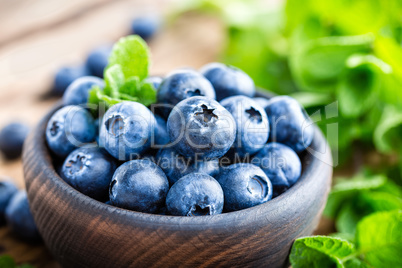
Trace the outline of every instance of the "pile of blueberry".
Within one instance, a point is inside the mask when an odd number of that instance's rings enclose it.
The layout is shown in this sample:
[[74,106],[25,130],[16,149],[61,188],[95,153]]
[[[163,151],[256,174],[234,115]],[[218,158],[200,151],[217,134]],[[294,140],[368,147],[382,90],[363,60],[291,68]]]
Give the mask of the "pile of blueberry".
[[22,190],[18,190],[16,186],[11,182],[12,180],[8,178],[8,179],[0,181],[0,226],[6,223],[10,227],[14,234],[21,238],[27,239],[31,241],[36,241],[40,239],[40,236],[31,213],[28,202],[27,195],[26,191]]
[[125,101],[112,106],[96,119],[86,105],[90,88],[94,85],[104,88],[104,81],[96,77],[83,77],[76,80],[68,87],[63,97],[63,107],[54,113],[48,122],[46,130],[47,145],[54,156],[56,168],[64,181],[85,195],[114,206],[141,212],[181,216],[211,215],[244,209],[264,203],[286,191],[297,181],[301,173],[301,164],[298,154],[311,144],[314,130],[309,118],[297,101],[287,96],[280,96],[269,99],[255,97],[255,86],[253,80],[244,72],[234,67],[218,63],[212,63],[203,67],[199,72],[191,69],[179,69],[162,78],[158,77],[147,78],[157,89],[157,103],[147,107],[137,102]]

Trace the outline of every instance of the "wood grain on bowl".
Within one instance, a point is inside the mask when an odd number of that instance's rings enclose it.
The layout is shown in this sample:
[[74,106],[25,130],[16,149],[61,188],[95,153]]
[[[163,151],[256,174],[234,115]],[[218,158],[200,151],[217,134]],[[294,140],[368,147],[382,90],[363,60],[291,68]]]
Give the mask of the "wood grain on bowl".
[[125,210],[107,205],[94,200],[80,193],[65,183],[55,172],[44,138],[45,126],[54,109],[46,116],[27,140],[23,155],[25,179],[31,208],[36,222],[46,244],[57,260],[65,267],[221,267],[285,267],[288,263],[288,255],[293,241],[298,237],[310,235],[317,225],[324,207],[330,187],[332,171],[330,150],[321,132],[316,127],[315,136],[311,148],[321,153],[320,160],[308,153],[302,154],[303,172],[298,182],[284,194],[262,205],[239,211],[212,216],[194,217],[181,217],[154,215]]

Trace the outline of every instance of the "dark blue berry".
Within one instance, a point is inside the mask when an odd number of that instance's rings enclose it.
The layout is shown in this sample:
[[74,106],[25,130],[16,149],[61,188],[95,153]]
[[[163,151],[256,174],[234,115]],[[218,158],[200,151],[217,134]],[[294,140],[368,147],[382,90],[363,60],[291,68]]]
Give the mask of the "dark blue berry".
[[196,216],[213,215],[222,213],[224,201],[224,195],[221,187],[217,181],[212,177],[206,174],[200,173],[192,173],[183,177],[175,183],[169,191],[166,201],[167,208],[170,214],[177,216]]
[[111,182],[109,195],[111,204],[115,206],[141,212],[154,213],[158,211],[165,205],[165,201],[169,188],[169,184],[165,174],[163,172],[156,164],[148,160],[132,160],[121,165],[116,171]]

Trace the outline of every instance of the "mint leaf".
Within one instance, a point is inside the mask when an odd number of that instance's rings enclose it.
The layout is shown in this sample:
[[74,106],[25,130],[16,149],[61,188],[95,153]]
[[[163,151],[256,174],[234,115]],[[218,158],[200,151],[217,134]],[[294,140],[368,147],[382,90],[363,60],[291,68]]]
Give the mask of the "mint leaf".
[[141,86],[140,90],[137,92],[137,96],[140,100],[145,106],[149,106],[151,104],[156,102],[156,98],[157,96],[156,91],[151,83],[143,83]]
[[353,244],[345,240],[333,237],[319,236],[315,236],[313,237],[307,237],[296,239],[292,247],[289,259],[293,268],[304,267],[334,267],[332,266],[341,267],[345,267],[344,263],[350,259],[344,259],[355,252],[355,249]]
[[145,106],[149,106],[151,104],[156,102],[156,92],[152,84],[150,83],[142,83],[135,77],[131,77],[120,89],[120,97],[125,100],[137,101],[145,105]]
[[121,66],[117,64],[116,64],[105,70],[104,78],[105,80],[105,86],[104,93],[109,96],[113,98],[118,98],[119,96],[119,88],[124,85],[125,79]]
[[367,111],[377,99],[381,89],[382,84],[381,81],[382,75],[388,74],[392,72],[391,67],[379,59],[372,55],[353,55],[346,60],[346,67],[341,77],[337,86],[337,94],[339,102],[340,110],[345,117],[356,117]]
[[396,107],[391,105],[387,105],[384,109],[383,113],[374,133],[374,143],[376,147],[379,151],[386,152],[391,152],[402,148],[401,135],[402,137],[402,107]]
[[137,77],[132,77],[128,79],[127,80],[124,84],[123,84],[119,90],[119,94],[121,94],[129,96],[136,96],[137,92],[138,92],[140,87],[141,87],[139,78]]
[[104,91],[99,88],[100,87],[94,86],[89,92],[88,102],[89,104],[98,105],[102,102],[106,104],[108,108],[109,108],[114,105],[121,102],[122,101],[121,99],[113,98],[105,94]]
[[361,174],[352,179],[338,179],[331,192],[328,198],[327,204],[324,211],[324,215],[331,218],[335,218],[340,209],[342,205],[346,202],[358,192],[364,190],[376,189],[382,186],[386,183],[387,179],[384,175],[377,175],[369,177],[363,177]]
[[17,267],[15,262],[13,258],[7,255],[2,255],[4,256],[0,256],[0,267],[5,268],[15,268]]
[[352,234],[352,236],[355,232],[357,223],[366,215],[366,211],[362,211],[357,208],[359,207],[352,202],[350,202],[343,205],[340,210],[336,217],[335,225],[338,232]]
[[402,260],[401,256],[402,248],[402,210],[376,213],[366,217],[361,221],[359,223],[357,227],[356,238],[357,245],[359,252],[364,254],[369,264],[375,267],[402,267]]
[[150,55],[146,42],[140,37],[136,35],[132,35],[125,37],[121,38],[114,46],[111,54],[109,60],[109,64],[105,72],[115,64],[119,64],[126,80],[132,77],[138,77],[140,81],[144,79],[148,76],[148,72],[150,63],[149,61]]
[[331,237],[338,238],[340,239],[349,241],[351,243],[355,243],[355,235],[350,233],[346,233],[336,232],[338,233],[333,233],[329,235]]
[[356,53],[369,53],[374,39],[371,34],[357,36],[327,37],[311,40],[298,48],[295,48],[290,57],[290,65],[294,77],[301,87],[306,90],[329,91],[334,91],[339,75],[343,72],[346,61],[350,56]]

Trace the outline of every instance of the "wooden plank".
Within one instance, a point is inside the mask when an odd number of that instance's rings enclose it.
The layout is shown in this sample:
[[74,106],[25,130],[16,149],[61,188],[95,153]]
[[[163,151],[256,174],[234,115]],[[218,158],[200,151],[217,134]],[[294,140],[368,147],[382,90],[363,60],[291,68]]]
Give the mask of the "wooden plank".
[[77,0],[61,1],[47,0],[25,1],[8,1],[2,0],[0,3],[2,14],[0,28],[0,46],[3,45],[41,30],[44,28],[54,27],[63,23],[68,23],[68,21],[84,15],[92,10],[111,3],[113,0],[89,0],[83,1]]
[[[38,23],[37,29],[31,34],[14,39],[0,47],[0,126],[17,119],[28,123],[34,126],[58,99],[52,99],[44,100],[40,97],[50,88],[55,69],[65,64],[78,64],[82,63],[88,51],[97,45],[108,42],[113,42],[122,36],[128,33],[130,20],[136,15],[151,9],[156,11],[163,10],[169,1],[148,1],[145,7],[142,1],[112,1],[107,5],[99,7],[81,16],[77,16],[68,23],[60,23],[55,26],[49,25],[53,20]],[[219,22],[213,19],[197,16],[192,16],[181,19],[161,32],[150,44],[153,59],[152,74],[164,74],[177,67],[190,66],[197,68],[216,58],[223,42],[222,28]],[[0,254],[10,254],[20,263],[28,262],[38,267],[58,267],[43,245],[30,245],[15,239],[7,228],[0,228]],[[0,156],[0,174],[12,177],[20,188],[24,188],[21,160],[7,161]],[[20,1],[16,1],[13,7],[20,8],[24,4]],[[10,14],[15,14],[15,10],[9,9]],[[40,0],[42,4],[48,0]],[[5,12],[2,5],[1,13]],[[1,18],[2,22],[8,18]],[[100,2],[91,0],[91,3]]]

